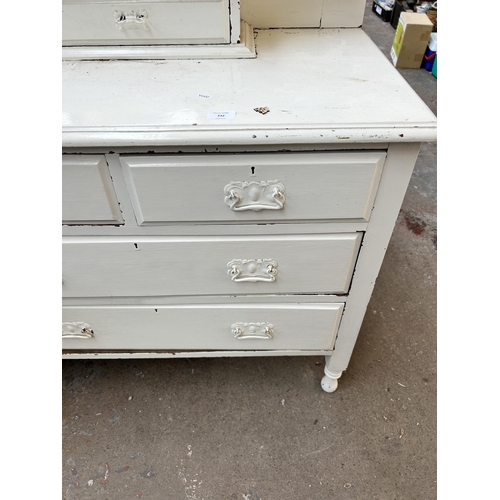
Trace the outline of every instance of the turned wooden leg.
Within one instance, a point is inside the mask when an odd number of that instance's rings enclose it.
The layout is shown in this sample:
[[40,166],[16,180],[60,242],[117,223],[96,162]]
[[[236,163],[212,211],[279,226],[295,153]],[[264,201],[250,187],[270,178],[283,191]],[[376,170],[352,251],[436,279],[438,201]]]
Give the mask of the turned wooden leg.
[[334,392],[338,386],[338,380],[342,374],[342,372],[330,372],[325,366],[325,374],[321,381],[321,386],[324,391],[330,393]]

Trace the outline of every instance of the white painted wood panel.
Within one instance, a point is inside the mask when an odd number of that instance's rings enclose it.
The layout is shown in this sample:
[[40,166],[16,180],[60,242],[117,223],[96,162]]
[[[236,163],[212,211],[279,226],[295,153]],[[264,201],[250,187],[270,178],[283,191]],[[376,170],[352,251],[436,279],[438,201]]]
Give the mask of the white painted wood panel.
[[108,1],[90,2],[86,0],[63,0],[62,11],[62,37],[64,46],[85,45],[197,44],[213,44],[230,43],[230,21],[229,0],[190,0],[150,1],[120,2]]
[[[83,349],[87,350],[100,349],[189,349],[260,350],[291,349],[331,349],[333,344],[343,308],[343,304],[338,304],[234,305],[227,304],[211,305],[160,306],[112,307],[63,307],[63,322],[86,322],[92,329],[95,335],[91,338],[79,339],[75,338],[63,339],[63,349]],[[232,326],[239,323],[268,323],[272,330],[272,338],[263,339],[251,338],[236,338]]]
[[[436,141],[436,118],[366,34],[360,29],[285,30],[260,30],[256,39],[258,54],[256,59],[152,61],[65,61],[62,68],[63,147],[92,147],[175,146],[178,150],[194,146],[207,147],[245,145],[247,152],[255,146],[315,145],[366,143]],[[213,112],[234,110],[234,119],[213,119]],[[264,115],[253,110],[265,105],[271,110]],[[130,89],[141,89],[134,94],[130,99]]]
[[358,27],[362,25],[365,5],[364,0],[241,0],[241,17],[256,28],[303,27],[330,27],[343,28]]
[[[164,155],[120,156],[138,224],[173,222],[214,221],[238,222],[247,221],[283,221],[316,219],[355,219],[368,220],[385,158],[385,152],[318,153],[304,153],[248,155],[204,155],[200,156],[180,155]],[[229,201],[225,201],[225,187],[234,183],[248,183],[245,193],[260,195],[259,184],[277,180],[283,187],[282,208],[274,202],[270,209],[254,210],[241,210],[237,204],[233,210]],[[240,206],[246,206],[243,199]]]
[[362,26],[365,10],[366,3],[365,0],[324,0],[321,24],[322,28],[356,28]]
[[290,0],[241,0],[241,17],[255,28],[298,27],[319,27],[320,23],[323,4],[323,0]]
[[122,217],[111,178],[104,155],[62,155],[62,212],[63,224],[118,224],[123,223]]
[[332,372],[342,372],[347,368],[373,289],[403,201],[420,148],[419,144],[394,144],[389,147],[388,156],[383,177],[378,191],[373,214],[360,251],[349,299],[336,342],[335,350],[327,359],[326,367]]
[[183,45],[165,44],[135,45],[78,45],[62,47],[62,61],[77,60],[171,60],[188,59],[192,60],[215,59],[241,59],[256,58],[253,29],[242,20],[237,31],[233,22],[231,26],[231,43],[213,44],[189,44]]
[[[149,296],[174,295],[234,295],[300,293],[344,293],[348,290],[362,236],[361,232],[330,235],[229,237],[139,237],[135,238],[87,237],[66,237],[63,241],[63,297]],[[274,282],[234,282],[228,273],[228,264],[235,259],[271,259],[276,262],[278,273]]]

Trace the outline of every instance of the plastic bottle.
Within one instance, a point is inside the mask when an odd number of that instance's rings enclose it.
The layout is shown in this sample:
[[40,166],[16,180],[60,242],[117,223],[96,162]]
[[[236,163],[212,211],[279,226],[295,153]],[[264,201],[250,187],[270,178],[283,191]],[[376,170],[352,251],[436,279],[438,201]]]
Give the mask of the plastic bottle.
[[434,62],[434,58],[436,57],[437,51],[437,33],[431,33],[430,37],[426,51],[424,55],[423,66],[427,71],[432,71],[433,66]]

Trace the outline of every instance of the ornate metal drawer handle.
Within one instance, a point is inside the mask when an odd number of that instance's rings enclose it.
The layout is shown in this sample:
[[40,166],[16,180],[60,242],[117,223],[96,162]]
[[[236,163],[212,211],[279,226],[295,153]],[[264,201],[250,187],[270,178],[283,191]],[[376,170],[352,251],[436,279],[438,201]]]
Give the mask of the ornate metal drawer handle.
[[231,326],[232,332],[236,338],[241,340],[246,339],[258,339],[269,340],[273,338],[274,332],[274,327],[271,323],[261,322],[259,323],[235,323]]
[[249,210],[258,211],[266,209],[269,210],[278,210],[283,209],[285,201],[285,185],[277,181],[252,181],[232,182],[225,186],[224,190],[225,196],[225,203],[234,211],[244,211]]
[[90,338],[94,337],[94,332],[88,323],[81,322],[66,322],[62,324],[62,338],[76,338],[83,339]]
[[250,259],[248,260],[237,259],[230,261],[227,265],[227,274],[230,276],[232,281],[239,282],[275,282],[278,272],[278,265],[274,260],[268,259]]
[[137,29],[141,29],[148,30],[147,18],[148,16],[147,11],[143,10],[137,14],[134,10],[125,13],[117,10],[114,14],[115,14],[115,21],[117,26],[119,30]]

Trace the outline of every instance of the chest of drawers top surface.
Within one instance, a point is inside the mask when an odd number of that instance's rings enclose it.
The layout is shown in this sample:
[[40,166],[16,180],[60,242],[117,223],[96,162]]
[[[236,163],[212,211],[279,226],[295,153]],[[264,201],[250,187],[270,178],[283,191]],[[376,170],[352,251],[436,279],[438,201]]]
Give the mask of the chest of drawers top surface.
[[[234,144],[250,146],[258,144],[416,142],[436,140],[436,118],[364,32],[360,29],[256,30],[257,59],[140,61],[63,61],[63,147],[71,147]],[[268,108],[270,112],[260,113],[258,108]]]

